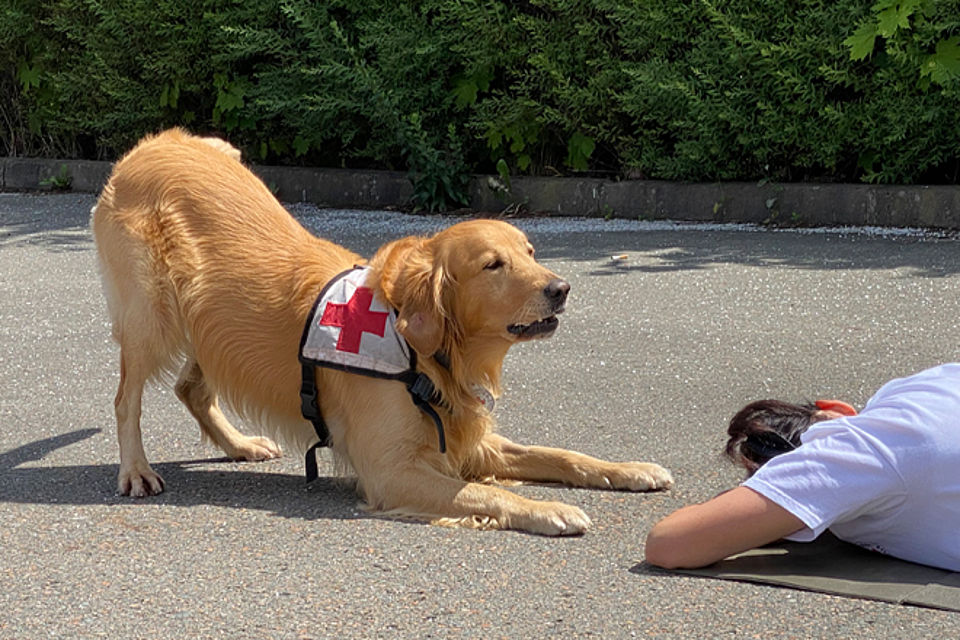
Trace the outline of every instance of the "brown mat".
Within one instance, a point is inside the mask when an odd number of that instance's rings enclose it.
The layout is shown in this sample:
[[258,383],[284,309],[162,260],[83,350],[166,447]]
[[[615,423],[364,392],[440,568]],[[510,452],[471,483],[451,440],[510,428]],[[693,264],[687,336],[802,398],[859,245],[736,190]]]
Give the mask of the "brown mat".
[[675,571],[683,574],[780,586],[844,596],[956,611],[960,611],[960,573],[953,572],[899,560],[840,541],[830,534],[825,534],[812,543],[783,542],[742,553],[701,569],[680,569]]

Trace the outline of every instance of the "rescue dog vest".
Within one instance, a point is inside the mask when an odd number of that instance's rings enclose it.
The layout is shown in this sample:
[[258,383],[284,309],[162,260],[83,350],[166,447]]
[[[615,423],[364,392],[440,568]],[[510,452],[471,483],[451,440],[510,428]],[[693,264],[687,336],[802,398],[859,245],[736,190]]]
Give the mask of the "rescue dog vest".
[[321,291],[308,318],[300,341],[299,358],[302,367],[301,414],[313,424],[319,441],[306,452],[305,468],[308,483],[317,478],[316,449],[332,445],[330,434],[321,413],[314,366],[324,367],[377,378],[397,380],[405,383],[414,403],[433,420],[437,429],[441,454],[446,452],[445,439],[442,421],[431,403],[439,403],[440,399],[431,380],[423,374],[416,371],[416,353],[396,330],[397,311],[384,305],[373,295],[373,289],[366,284],[370,267],[355,267],[336,276]]

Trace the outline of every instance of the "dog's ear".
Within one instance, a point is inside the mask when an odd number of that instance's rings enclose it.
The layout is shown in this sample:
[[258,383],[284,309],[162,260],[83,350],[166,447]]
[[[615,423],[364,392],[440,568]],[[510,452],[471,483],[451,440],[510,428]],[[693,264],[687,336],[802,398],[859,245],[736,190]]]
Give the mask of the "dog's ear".
[[422,238],[406,238],[397,242],[388,255],[383,268],[383,287],[389,299],[398,309],[397,330],[420,355],[430,357],[442,347],[446,314],[443,304],[443,290],[446,277],[445,271],[439,261],[435,259],[428,242]]

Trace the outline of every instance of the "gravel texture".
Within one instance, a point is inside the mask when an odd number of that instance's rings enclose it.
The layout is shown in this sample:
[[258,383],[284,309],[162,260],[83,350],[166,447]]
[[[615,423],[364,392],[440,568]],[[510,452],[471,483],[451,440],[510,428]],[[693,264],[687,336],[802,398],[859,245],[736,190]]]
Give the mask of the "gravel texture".
[[[363,513],[349,485],[335,479],[331,465],[321,465],[321,479],[306,487],[298,455],[257,464],[232,463],[199,441],[199,431],[167,387],[148,390],[143,408],[144,447],[168,485],[163,495],[138,501],[114,495],[117,454],[112,407],[119,353],[111,341],[87,223],[92,195],[0,195],[0,543],[0,638],[514,638],[523,637],[800,638],[957,637],[959,614],[752,585],[670,575],[643,564],[643,538],[654,521],[686,503],[704,500],[738,482],[739,474],[719,458],[726,421],[743,403],[759,397],[813,398],[833,395],[860,405],[887,379],[958,357],[960,244],[955,239],[919,231],[843,230],[779,233],[735,225],[706,226],[595,220],[517,219],[537,247],[537,256],[573,284],[570,302],[555,338],[515,346],[505,363],[505,394],[496,407],[502,433],[515,440],[573,448],[605,458],[653,460],[673,470],[677,487],[666,493],[636,494],[526,485],[512,489],[526,496],[568,501],[585,509],[595,525],[584,537],[554,539],[513,532],[475,532],[380,519]],[[429,233],[456,220],[368,211],[329,211],[298,205],[290,208],[311,230],[368,255],[383,242],[399,235]]]

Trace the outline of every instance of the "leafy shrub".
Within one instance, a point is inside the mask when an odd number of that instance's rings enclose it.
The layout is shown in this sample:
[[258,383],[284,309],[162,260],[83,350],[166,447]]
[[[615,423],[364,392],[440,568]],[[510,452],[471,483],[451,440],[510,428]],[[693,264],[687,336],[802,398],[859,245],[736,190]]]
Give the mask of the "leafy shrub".
[[31,154],[115,158],[145,133],[179,123],[198,132],[222,134],[259,162],[408,170],[419,208],[440,209],[464,203],[469,172],[555,174],[582,172],[678,180],[796,180],[910,182],[958,182],[960,121],[955,114],[960,82],[960,2],[956,0],[880,0],[872,5],[860,1],[698,0],[682,3],[666,1],[570,0],[364,2],[291,0],[116,0],[18,0],[0,12],[0,147],[8,155]]

